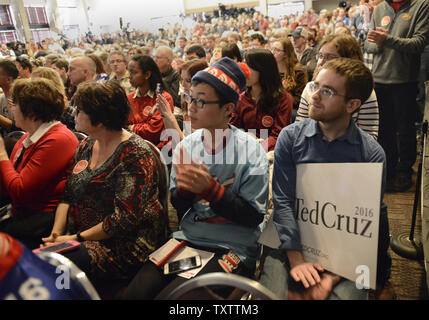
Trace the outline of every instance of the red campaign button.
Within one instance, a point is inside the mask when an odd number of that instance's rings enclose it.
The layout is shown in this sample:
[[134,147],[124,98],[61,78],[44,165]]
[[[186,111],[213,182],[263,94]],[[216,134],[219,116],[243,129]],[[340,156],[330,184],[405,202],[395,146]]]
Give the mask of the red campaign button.
[[152,106],[146,106],[143,111],[143,115],[147,117],[148,116],[150,115],[152,108]]
[[272,117],[270,116],[264,116],[262,120],[262,123],[264,127],[268,127],[267,128],[272,126],[274,121]]
[[75,166],[73,170],[73,174],[77,174],[81,172],[87,168],[88,166],[88,161],[84,160],[82,160],[78,162]]

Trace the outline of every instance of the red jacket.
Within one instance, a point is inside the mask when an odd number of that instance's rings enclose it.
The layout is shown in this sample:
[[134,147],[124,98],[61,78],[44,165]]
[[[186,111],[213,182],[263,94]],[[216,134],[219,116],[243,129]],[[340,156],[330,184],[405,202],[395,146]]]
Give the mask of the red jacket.
[[16,170],[14,168],[14,164],[22,151],[24,141],[28,135],[28,132],[16,143],[11,154],[10,160],[0,161],[0,177],[4,194],[12,199],[13,214],[17,214],[20,209],[29,211],[42,212],[54,212],[62,195],[63,189],[72,164],[75,151],[79,143],[75,135],[64,125],[60,123],[54,126],[37,141],[26,149]]
[[[129,119],[129,124],[134,126],[133,132],[140,136],[144,139],[150,141],[160,149],[169,141],[161,141],[160,136],[165,127],[162,117],[159,111],[157,110],[151,115],[152,108],[156,103],[156,96],[151,97],[147,95],[143,97],[134,97],[136,93],[134,92],[127,95],[132,110]],[[172,112],[174,112],[174,106],[172,97],[167,91],[163,91],[163,95],[170,104]]]
[[[272,112],[266,114],[257,108],[255,100],[251,96],[250,91],[247,90],[241,94],[236,109],[231,118],[230,123],[231,124],[246,131],[250,129],[257,129],[256,134],[257,138],[260,138],[260,129],[268,129],[268,149],[265,151],[270,151],[274,150],[278,135],[283,128],[290,124],[291,121],[293,100],[290,94],[286,92],[280,97],[278,103],[271,111]],[[266,149],[265,144],[264,147]]]

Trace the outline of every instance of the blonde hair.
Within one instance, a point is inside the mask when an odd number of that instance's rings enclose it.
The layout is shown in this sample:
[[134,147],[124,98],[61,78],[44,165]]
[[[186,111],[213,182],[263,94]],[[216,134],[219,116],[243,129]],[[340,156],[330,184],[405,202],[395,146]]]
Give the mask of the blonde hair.
[[64,95],[65,95],[65,88],[62,80],[58,73],[58,72],[51,68],[45,67],[37,67],[32,73],[32,78],[43,78],[51,80],[58,91]]

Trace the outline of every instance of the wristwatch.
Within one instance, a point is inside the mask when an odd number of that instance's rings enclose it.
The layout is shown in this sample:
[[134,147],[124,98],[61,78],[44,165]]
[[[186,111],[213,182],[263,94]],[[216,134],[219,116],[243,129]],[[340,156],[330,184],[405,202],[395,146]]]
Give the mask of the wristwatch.
[[78,233],[77,231],[76,235],[77,239],[79,242],[83,242],[84,240],[79,231]]

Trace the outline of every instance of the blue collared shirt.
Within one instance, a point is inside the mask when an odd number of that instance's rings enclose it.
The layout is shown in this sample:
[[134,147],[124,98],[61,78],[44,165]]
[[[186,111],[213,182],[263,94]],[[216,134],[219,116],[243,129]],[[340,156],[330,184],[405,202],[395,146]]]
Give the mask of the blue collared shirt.
[[[366,162],[383,163],[382,188],[381,200],[383,199],[386,167],[385,154],[381,146],[370,136],[355,125],[354,121],[351,121],[346,133],[342,136],[329,142],[324,136],[318,125],[317,121],[308,118],[302,121],[296,122],[282,130],[278,138],[275,150],[272,186],[274,206],[274,214],[273,219],[281,242],[280,249],[301,251],[301,245],[298,225],[294,217],[296,178],[296,165],[302,163],[337,163]],[[380,216],[380,232],[379,239],[388,237],[387,213],[383,211]],[[323,187],[323,181],[314,181],[318,183]]]

